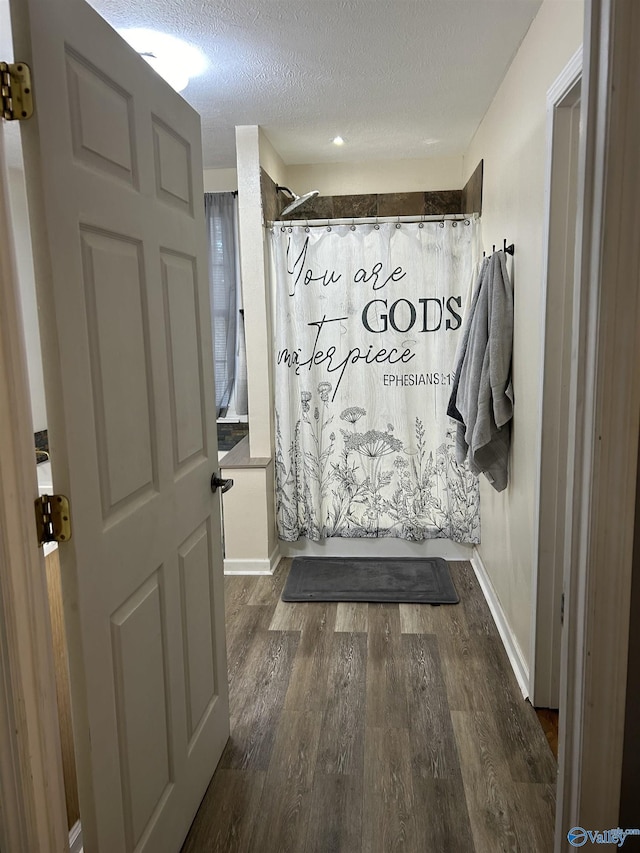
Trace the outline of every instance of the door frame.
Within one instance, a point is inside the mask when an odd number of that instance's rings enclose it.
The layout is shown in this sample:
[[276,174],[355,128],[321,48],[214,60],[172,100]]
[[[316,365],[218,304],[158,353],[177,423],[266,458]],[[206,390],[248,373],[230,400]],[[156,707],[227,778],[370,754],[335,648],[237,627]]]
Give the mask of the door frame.
[[636,469],[640,420],[640,298],[637,285],[640,275],[640,244],[638,238],[640,167],[636,157],[640,144],[640,91],[632,85],[640,73],[637,45],[640,34],[640,5],[622,0],[586,0],[585,15],[582,134],[580,155],[569,430],[569,455],[565,552],[565,627],[562,638],[558,781],[555,850],[568,850],[567,830],[577,825],[598,830],[618,826],[623,752],[631,583],[636,499]]
[[0,273],[0,443],[2,450],[0,485],[0,623],[4,630],[0,651],[0,754],[10,758],[2,763],[0,781],[5,807],[1,815],[0,839],[13,851],[62,851],[69,840],[67,828],[48,598],[43,552],[37,546],[33,504],[38,495],[25,344],[22,322],[4,150],[4,129],[0,127]]
[[577,203],[577,187],[565,181],[571,150],[571,136],[578,133],[574,108],[580,97],[583,58],[581,45],[547,93],[547,121],[545,199],[545,240],[543,258],[542,314],[539,424],[537,449],[536,506],[534,521],[534,540],[529,685],[529,696],[534,707],[558,708],[560,679],[562,591],[564,577],[564,552],[566,481],[558,478],[558,470],[566,471],[568,452],[566,426],[557,431],[558,399],[568,396],[570,366],[564,357],[562,371],[558,374],[551,363],[549,349],[562,347],[562,336],[572,317],[558,313],[559,292],[554,282],[571,280],[571,292],[565,295],[566,314],[571,315],[575,261],[575,232],[577,209],[573,213],[573,223],[567,217],[567,204],[571,194]]

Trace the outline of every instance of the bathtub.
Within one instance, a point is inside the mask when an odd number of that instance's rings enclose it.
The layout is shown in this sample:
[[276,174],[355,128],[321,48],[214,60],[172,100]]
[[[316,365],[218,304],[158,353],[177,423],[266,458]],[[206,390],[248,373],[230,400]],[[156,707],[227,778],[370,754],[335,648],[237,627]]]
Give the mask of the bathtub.
[[51,494],[53,490],[51,463],[49,460],[38,464],[37,468],[38,490],[40,495],[45,494]]

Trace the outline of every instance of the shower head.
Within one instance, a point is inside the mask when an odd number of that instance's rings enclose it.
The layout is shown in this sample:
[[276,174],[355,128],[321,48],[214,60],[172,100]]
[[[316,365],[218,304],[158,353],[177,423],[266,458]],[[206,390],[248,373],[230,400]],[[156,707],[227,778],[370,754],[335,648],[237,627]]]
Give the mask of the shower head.
[[319,190],[313,190],[301,196],[294,193],[288,188],[283,186],[277,185],[275,190],[285,192],[293,200],[281,211],[280,216],[286,215],[294,210],[311,198],[315,197],[319,194]]

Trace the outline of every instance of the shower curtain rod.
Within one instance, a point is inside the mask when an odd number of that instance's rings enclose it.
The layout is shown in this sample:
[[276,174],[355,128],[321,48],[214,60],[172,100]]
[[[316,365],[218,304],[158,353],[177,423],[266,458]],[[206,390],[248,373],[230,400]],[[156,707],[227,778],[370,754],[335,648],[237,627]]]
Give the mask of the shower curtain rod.
[[393,223],[410,223],[452,221],[459,221],[470,220],[479,216],[476,214],[436,214],[438,215],[388,216],[349,217],[335,218],[309,219],[275,220],[266,222],[264,227],[283,226],[318,226],[380,224]]

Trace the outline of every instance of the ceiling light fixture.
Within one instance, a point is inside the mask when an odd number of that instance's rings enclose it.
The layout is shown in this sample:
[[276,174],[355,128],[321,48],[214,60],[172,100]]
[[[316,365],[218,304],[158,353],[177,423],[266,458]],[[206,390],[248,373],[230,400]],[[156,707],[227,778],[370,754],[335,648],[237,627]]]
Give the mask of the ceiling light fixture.
[[187,86],[191,78],[198,76],[204,72],[208,66],[208,61],[202,52],[196,47],[182,40],[168,34],[143,28],[119,29],[119,33],[128,44],[153,67],[156,72],[177,92],[183,91]]
[[340,146],[344,144],[344,139],[340,136],[335,136],[332,141],[334,145]]

